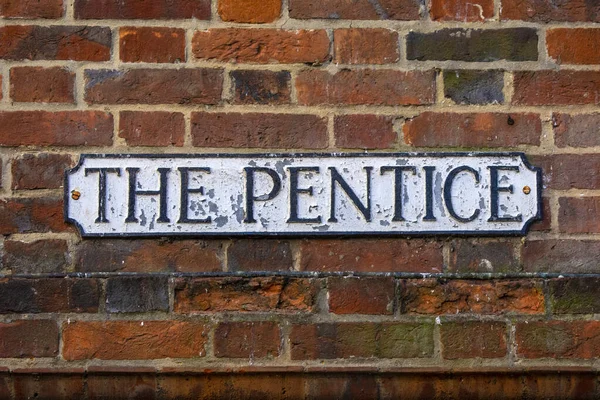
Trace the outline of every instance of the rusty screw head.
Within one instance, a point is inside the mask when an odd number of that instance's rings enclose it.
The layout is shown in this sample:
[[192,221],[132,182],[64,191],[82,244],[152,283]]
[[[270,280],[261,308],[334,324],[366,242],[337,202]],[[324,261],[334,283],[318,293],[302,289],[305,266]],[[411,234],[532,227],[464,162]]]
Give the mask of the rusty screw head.
[[524,186],[523,189],[523,193],[527,194],[526,195],[530,194],[531,190],[532,189],[528,186]]
[[74,189],[71,193],[71,196],[73,200],[78,200],[80,198],[81,194],[79,191],[75,190]]

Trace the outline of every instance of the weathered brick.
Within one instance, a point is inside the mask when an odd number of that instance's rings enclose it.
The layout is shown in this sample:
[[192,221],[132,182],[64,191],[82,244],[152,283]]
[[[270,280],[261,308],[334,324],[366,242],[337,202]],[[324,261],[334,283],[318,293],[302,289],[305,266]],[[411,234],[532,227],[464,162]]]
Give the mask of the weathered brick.
[[433,356],[433,324],[429,323],[323,323],[311,325],[292,325],[290,336],[291,356],[293,360],[351,358],[355,357],[366,358],[370,357],[385,358],[425,358]]
[[293,269],[292,251],[289,242],[276,240],[263,240],[243,239],[233,241],[227,250],[228,271],[288,271]]
[[235,70],[230,73],[234,89],[234,97],[233,102],[237,104],[289,104],[291,95],[290,84],[291,75],[289,71],[272,71],[250,70]]
[[55,19],[60,18],[63,14],[63,0],[2,0],[0,3],[0,17],[5,18],[24,18],[33,19],[37,18],[50,19]]
[[214,348],[215,356],[220,358],[224,357],[231,358],[248,358],[252,359],[263,358],[271,358],[278,357],[280,353],[281,341],[281,332],[277,323],[271,322],[226,322],[218,324],[215,330],[215,339]]
[[478,239],[457,239],[452,241],[450,257],[448,268],[450,272],[488,273],[493,272],[519,272],[519,261],[515,250],[519,242],[518,240],[507,240],[497,241]]
[[540,282],[529,280],[504,280],[482,281],[450,280],[422,279],[418,280],[405,280],[402,284],[400,291],[402,312],[410,314],[425,314],[432,315],[465,313],[482,314],[543,314],[545,310],[544,299]]
[[600,71],[575,71],[563,70],[557,71],[543,70],[541,71],[516,71],[514,74],[514,91],[512,103],[516,105],[569,105],[600,104],[600,97],[596,95],[600,90]]
[[597,2],[586,0],[565,0],[550,2],[543,0],[502,0],[501,12],[500,15],[502,20],[520,20],[545,23],[552,22],[600,22],[600,6]]
[[99,286],[96,279],[77,279],[50,278],[46,279],[5,279],[0,282],[0,313],[39,313],[76,312],[85,313],[97,311],[99,300]]
[[549,56],[555,60],[560,64],[600,64],[600,29],[578,28],[574,29],[560,28],[548,30],[546,34],[546,44]]
[[123,71],[117,70],[85,70],[86,87],[85,100],[91,104],[217,104],[220,100],[223,82],[222,69],[193,69],[183,68],[181,69],[135,69]]
[[517,356],[523,358],[553,358],[587,359],[595,358],[600,350],[600,321],[531,321],[516,323],[516,342]]
[[344,64],[381,64],[394,63],[399,60],[398,35],[396,32],[386,29],[362,29],[353,28],[349,29],[336,29],[334,32],[334,62]]
[[150,272],[169,271],[192,272],[212,272],[221,270],[220,257],[222,250],[222,243],[218,241],[180,240],[171,242],[159,241],[150,239],[144,240],[105,239],[103,240],[87,240],[80,243],[75,253],[75,270],[85,272],[111,272],[115,271],[132,272]]
[[504,72],[496,70],[488,71],[464,70],[449,70],[444,72],[444,93],[445,97],[450,99],[457,104],[502,104],[504,101],[503,86],[504,88]]
[[574,278],[562,278],[549,280],[547,284],[549,288],[553,314],[594,314],[600,312],[600,279],[592,277],[576,277]]
[[527,28],[506,28],[501,30],[485,29],[444,29],[429,33],[410,32],[407,37],[407,59],[420,61],[433,60],[443,61],[448,60],[478,62],[486,62],[502,60],[513,61],[536,61],[538,57],[538,36],[535,29]]
[[160,147],[175,146],[180,147],[184,145],[185,125],[185,119],[183,113],[154,111],[152,112],[130,111],[122,111],[120,114],[119,129],[119,137],[124,138],[128,146],[141,146]]
[[430,16],[433,21],[451,21],[474,22],[481,22],[493,18],[494,14],[494,0],[479,0],[475,1],[467,0],[432,0],[430,8]]
[[360,105],[358,104],[375,105],[419,105],[432,104],[435,99],[435,71],[409,71],[377,70],[364,69],[354,70],[341,70],[334,74],[324,70],[311,69],[300,71],[296,80],[296,88],[299,103],[304,105],[335,104]]
[[301,252],[300,269],[304,271],[345,271],[368,272],[424,272],[428,273],[441,272],[443,264],[442,244],[430,240],[414,239],[409,240],[401,239],[361,239],[343,240],[329,239],[327,240],[304,240],[301,245]]
[[222,20],[226,21],[244,23],[263,23],[272,22],[280,16],[281,10],[281,0],[218,0],[218,13]]
[[553,154],[555,155],[535,156],[531,157],[532,164],[542,168],[543,174],[544,185],[550,189],[565,190],[574,188],[583,189],[596,189],[600,188],[600,177],[597,172],[600,168],[600,154]]
[[512,147],[520,145],[539,145],[541,134],[541,122],[539,114],[527,113],[448,113],[424,112],[407,121],[403,128],[405,143],[417,147]]
[[57,103],[74,103],[74,95],[73,91],[75,74],[64,68],[58,67],[47,68],[39,67],[17,67],[10,70],[10,95],[12,100],[16,102],[34,102]]
[[14,383],[14,393],[16,398],[27,399],[41,398],[52,399],[79,398],[85,398],[84,379],[84,374],[40,374],[20,373],[14,375],[13,379]]
[[155,400],[158,396],[156,384],[156,375],[152,373],[135,372],[131,373],[103,373],[102,371],[99,373],[88,374],[85,381],[86,383],[87,394],[89,399],[121,399],[125,398],[132,399],[142,399]]
[[110,278],[106,281],[106,311],[116,313],[140,312],[161,311],[168,311],[169,307],[168,288],[168,277],[147,277],[123,276]]
[[18,320],[7,323],[0,323],[0,358],[48,357],[54,357],[58,355],[59,345],[59,331],[56,322],[51,320]]
[[0,27],[0,59],[13,60],[63,60],[86,61],[106,61],[110,60],[111,40],[111,33],[110,28],[104,27],[60,26],[27,26],[13,25]]
[[590,114],[573,114],[553,113],[552,120],[553,125],[555,142],[556,146],[563,148],[568,146],[575,147],[589,147],[600,146],[600,113]]
[[5,240],[4,245],[4,253],[2,257],[2,265],[4,269],[9,269],[12,273],[23,274],[65,272],[68,268],[68,247],[66,241],[58,239],[41,239],[31,242],[25,242],[17,240]]
[[440,327],[442,351],[442,358],[447,359],[490,358],[498,358],[507,356],[507,326],[504,322],[463,321],[461,322],[443,322]]
[[27,153],[12,161],[12,189],[53,189],[60,188],[63,183],[64,171],[74,165],[70,155],[65,154],[45,153],[35,154]]
[[522,261],[524,270],[528,272],[553,272],[558,273],[568,271],[572,273],[585,273],[600,272],[600,265],[597,263],[600,256],[600,241],[580,240],[553,239],[551,240],[529,240],[525,242],[522,251]]
[[271,29],[245,29],[229,28],[227,29],[212,29],[204,31],[197,31],[194,35],[192,43],[192,51],[195,58],[222,61],[230,61],[244,63],[318,63],[327,61],[330,57],[329,52],[330,42],[325,30],[296,30],[292,31]]
[[393,314],[394,309],[395,287],[395,282],[393,278],[389,277],[334,277],[328,279],[327,283],[329,292],[329,311],[336,314]]
[[28,145],[39,146],[107,146],[112,144],[113,124],[113,115],[100,111],[66,111],[58,112],[36,111],[6,111],[0,113],[0,146],[24,146]]
[[181,321],[72,321],[63,324],[63,357],[67,360],[101,359],[110,360],[179,358],[193,358],[205,356],[206,335],[208,330],[204,323]]
[[202,147],[247,148],[319,149],[326,148],[328,143],[327,132],[327,119],[320,116],[303,114],[229,113],[219,113],[196,112],[192,114],[192,142],[194,146]]
[[51,198],[10,198],[0,201],[0,234],[5,235],[15,233],[58,232],[72,230],[72,227],[64,222],[63,209],[63,204],[62,200]]
[[561,197],[559,200],[559,212],[558,219],[560,232],[569,233],[600,233],[600,197]]
[[320,374],[307,380],[307,389],[306,398],[311,399],[373,399],[380,398],[379,393],[378,377],[374,374],[328,374],[320,375]]
[[358,115],[339,115],[334,118],[334,127],[335,143],[336,147],[344,148],[384,149],[394,147],[396,140],[396,134],[393,128],[393,118],[388,116],[362,114]]
[[289,14],[291,18],[304,19],[318,18],[323,19],[347,19],[370,20],[418,20],[420,17],[420,9],[421,3],[417,0],[380,0],[375,4],[368,0],[289,0]]
[[183,29],[171,28],[147,27],[123,27],[119,29],[120,49],[120,59],[125,62],[173,63],[186,61],[185,42],[185,32]]
[[277,277],[253,278],[245,278],[234,277],[230,278],[212,278],[182,279],[177,282],[175,289],[175,312],[182,313],[205,312],[220,312],[235,311],[239,312],[260,311],[299,313],[314,311],[316,304],[316,296],[319,289],[319,281],[314,279]]
[[206,20],[210,19],[211,13],[211,0],[205,0],[122,0],[118,1],[110,0],[75,0],[75,18],[80,19],[187,19],[193,18],[201,20]]

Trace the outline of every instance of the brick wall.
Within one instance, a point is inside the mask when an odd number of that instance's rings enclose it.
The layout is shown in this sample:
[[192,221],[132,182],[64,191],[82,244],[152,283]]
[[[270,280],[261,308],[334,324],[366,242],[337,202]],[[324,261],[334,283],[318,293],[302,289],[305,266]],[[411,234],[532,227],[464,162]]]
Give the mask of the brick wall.
[[[600,341],[600,57],[600,5],[597,1],[479,0],[0,0],[0,150],[1,164],[0,397],[217,398],[221,397],[350,398],[427,398],[600,396],[597,375]],[[73,227],[63,222],[62,175],[84,153],[114,153],[364,151],[521,151],[544,170],[544,217],[525,238],[471,238],[467,237],[296,239],[82,239]]]

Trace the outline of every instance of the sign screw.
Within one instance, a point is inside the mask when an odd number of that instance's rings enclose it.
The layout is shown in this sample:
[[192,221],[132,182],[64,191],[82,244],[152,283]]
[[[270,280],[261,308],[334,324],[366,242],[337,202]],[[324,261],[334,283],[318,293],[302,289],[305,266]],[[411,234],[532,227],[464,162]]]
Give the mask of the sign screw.
[[523,193],[527,194],[526,195],[530,194],[531,190],[532,189],[528,186],[524,186],[523,189]]
[[74,189],[71,193],[71,196],[73,200],[78,200],[80,198],[81,194],[79,191],[75,190]]

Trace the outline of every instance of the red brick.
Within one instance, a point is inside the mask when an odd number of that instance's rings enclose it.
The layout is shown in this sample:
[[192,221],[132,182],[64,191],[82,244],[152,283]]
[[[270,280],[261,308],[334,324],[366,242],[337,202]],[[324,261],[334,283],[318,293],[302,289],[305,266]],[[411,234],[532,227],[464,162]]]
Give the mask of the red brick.
[[399,58],[398,39],[398,33],[387,29],[336,29],[334,32],[334,62],[344,64],[384,64],[397,62]]
[[119,130],[119,137],[124,138],[128,146],[141,146],[160,147],[175,146],[180,147],[184,145],[185,125],[185,119],[183,113],[155,111],[151,112],[123,111],[120,113]]
[[189,69],[135,69],[123,71],[115,70],[85,70],[86,89],[85,100],[90,104],[216,104],[220,101],[223,81],[222,70],[216,69]]
[[566,70],[554,71],[545,70],[536,72],[522,71],[518,71],[514,73],[514,93],[512,103],[516,105],[571,105],[600,104],[600,97],[596,95],[600,90],[600,71],[570,71]]
[[456,280],[440,281],[433,279],[405,280],[400,290],[402,313],[432,315],[465,313],[480,314],[543,314],[545,310],[542,288],[540,282],[529,280],[510,280],[476,281]]
[[244,29],[230,28],[228,29],[213,29],[202,31],[197,31],[194,35],[192,43],[192,52],[196,58],[221,61],[232,61],[242,63],[318,63],[328,61],[330,42],[325,30],[299,30],[291,31],[271,29]]
[[159,19],[164,20],[171,19],[188,19],[193,18],[201,20],[208,20],[211,16],[211,0],[122,0],[118,1],[110,0],[75,0],[75,17],[78,19]]
[[70,155],[65,154],[45,153],[34,154],[28,153],[12,161],[12,189],[56,189],[62,187],[64,174],[65,171],[73,166],[73,162]]
[[505,323],[501,322],[492,322],[470,321],[468,322],[443,322],[440,327],[442,351],[442,358],[447,359],[490,358],[498,358],[507,356],[507,327]]
[[2,265],[4,269],[9,269],[14,274],[22,274],[67,272],[69,265],[67,261],[68,253],[67,241],[57,239],[42,239],[31,242],[24,242],[17,240],[10,240],[6,239],[4,243],[4,253],[2,259]]
[[125,62],[173,63],[186,61],[185,44],[185,32],[183,29],[150,27],[123,27],[119,29],[120,45],[120,59]]
[[417,0],[382,0],[378,1],[376,7],[370,0],[322,0],[318,1],[296,0],[290,0],[289,5],[289,13],[291,18],[304,19],[316,18],[323,19],[347,19],[370,20],[418,20],[420,17],[420,9],[421,3]]
[[451,21],[474,22],[481,22],[493,18],[494,14],[494,0],[478,0],[474,2],[470,0],[432,0],[430,10],[431,19],[435,21]]
[[214,278],[182,279],[177,282],[175,289],[175,312],[182,313],[204,312],[208,313],[233,311],[240,312],[254,311],[299,313],[310,312],[316,307],[316,297],[320,282],[313,279],[276,277],[254,278],[233,278]]
[[385,149],[394,147],[396,140],[396,134],[393,128],[393,118],[386,116],[365,114],[363,115],[340,115],[335,117],[334,121],[335,143],[336,147],[343,148]]
[[6,111],[0,113],[0,146],[108,146],[112,144],[113,124],[112,115],[101,111],[64,111],[58,112],[36,111]]
[[332,75],[328,71],[312,69],[300,71],[296,80],[296,86],[298,101],[301,105],[340,104],[357,105],[361,104],[372,105],[416,105],[433,104],[435,97],[435,76],[433,71],[402,71],[362,69],[356,70],[342,70]]
[[172,321],[73,321],[63,324],[63,357],[67,360],[101,359],[108,360],[179,358],[190,358],[203,357],[205,353],[205,348],[207,328],[204,324],[198,322]]
[[152,272],[167,271],[190,272],[214,272],[222,270],[220,259],[223,245],[220,241],[180,240],[172,242],[148,239],[128,240],[122,239],[103,239],[101,240],[87,240],[80,243],[74,253],[76,271],[87,272]]
[[567,233],[600,233],[600,197],[563,197],[559,199],[559,214],[558,219],[560,232]]
[[522,250],[522,260],[524,272],[552,272],[559,273],[567,271],[574,273],[595,273],[600,272],[600,267],[597,262],[600,256],[600,241],[578,240],[529,240],[524,243]]
[[518,323],[516,327],[516,345],[518,358],[553,358],[588,359],[595,358],[600,350],[600,321],[530,321]]
[[48,357],[54,357],[58,355],[59,347],[59,332],[58,327],[55,321],[47,320],[17,320],[12,322],[0,324],[0,358]]
[[0,201],[0,234],[5,235],[15,233],[57,232],[72,230],[72,227],[64,222],[63,209],[63,204],[62,200],[51,198],[8,198]]
[[450,257],[448,268],[448,272],[477,273],[504,272],[519,272],[520,266],[519,260],[515,250],[521,241],[517,240],[504,239],[500,241],[480,239],[456,239],[451,242]]
[[13,376],[15,397],[23,399],[45,398],[47,399],[84,398],[84,374],[38,374],[20,373]]
[[548,30],[546,34],[546,44],[549,56],[555,60],[560,64],[600,64],[600,29],[591,29],[579,28],[573,29],[559,28]]
[[589,147],[600,146],[600,131],[598,127],[600,126],[600,114],[570,114],[554,113],[552,119],[554,130],[555,145],[562,148],[570,146],[575,147]]
[[279,326],[273,322],[225,322],[219,324],[215,330],[215,348],[214,352],[216,357],[239,358],[250,358],[250,359],[278,357],[280,353],[281,341],[281,332]]
[[441,272],[443,264],[442,245],[431,240],[413,239],[409,240],[401,239],[363,239],[341,240],[331,239],[329,240],[304,240],[301,245],[301,252],[300,269],[304,271],[345,271],[368,272],[424,272],[428,273]]
[[571,0],[551,3],[545,0],[502,0],[502,4],[500,8],[502,20],[521,20],[533,22],[541,22],[545,23],[552,22],[587,22],[600,22],[600,5],[595,2],[586,0]]
[[280,16],[281,10],[281,0],[218,0],[218,12],[222,20],[231,22],[248,23],[263,23],[272,22]]
[[291,75],[289,71],[272,71],[250,70],[234,70],[230,74],[234,88],[234,97],[233,102],[237,104],[289,104],[291,97],[290,83]]
[[530,229],[533,231],[547,231],[551,230],[551,222],[552,218],[551,215],[552,211],[551,210],[550,199],[546,197],[542,197],[542,219],[533,223]]
[[272,240],[243,239],[233,241],[227,251],[228,271],[288,271],[293,270],[293,261],[290,243],[286,241]]
[[39,67],[21,67],[17,68],[12,68],[10,72],[10,95],[12,100],[16,102],[34,102],[57,103],[74,103],[74,95],[73,91],[75,74],[64,68],[58,67],[47,68]]
[[319,149],[326,148],[328,143],[327,132],[327,119],[316,115],[298,114],[234,113],[220,113],[194,112],[192,116],[192,142],[194,146],[201,147],[246,148]]
[[110,60],[111,40],[111,28],[103,27],[59,26],[23,26],[13,25],[0,27],[0,59],[13,60],[63,60],[86,61],[106,61]]
[[510,114],[498,113],[444,113],[425,112],[407,121],[403,128],[405,143],[417,147],[512,147],[520,145],[539,145],[541,134],[541,121],[539,115],[530,113],[524,114],[514,113]]
[[63,0],[0,0],[0,17],[7,18],[26,18],[33,19],[37,18],[50,19],[55,19],[60,18],[63,14]]
[[389,277],[334,277],[328,279],[329,299],[329,311],[336,314],[385,314],[390,315],[394,313],[395,282],[393,278]]
[[544,185],[550,189],[565,190],[574,188],[583,189],[596,189],[600,188],[600,176],[596,173],[600,168],[600,154],[553,154],[555,155],[537,156],[530,157],[532,164],[541,167],[543,172]]

